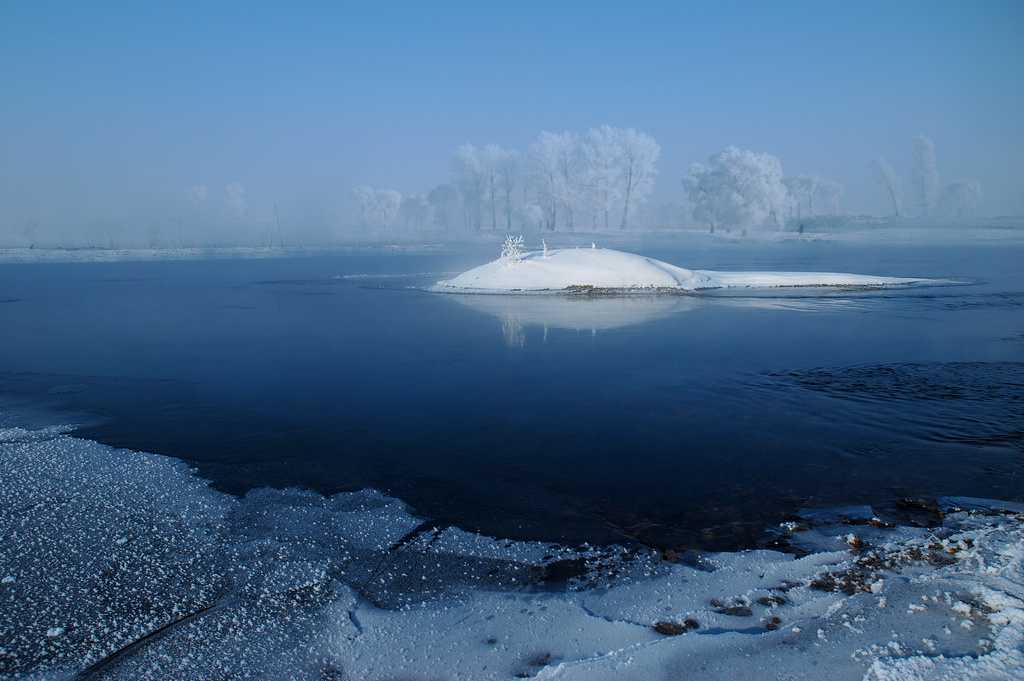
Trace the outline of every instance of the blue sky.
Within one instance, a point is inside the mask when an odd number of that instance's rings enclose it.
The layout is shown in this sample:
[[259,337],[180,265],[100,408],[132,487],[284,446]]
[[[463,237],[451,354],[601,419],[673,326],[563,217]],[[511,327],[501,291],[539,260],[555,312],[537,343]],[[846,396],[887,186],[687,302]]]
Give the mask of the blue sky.
[[817,174],[844,185],[844,212],[886,214],[885,196],[872,180],[871,160],[881,154],[902,175],[909,195],[912,137],[922,133],[934,141],[942,182],[965,177],[981,181],[987,214],[1024,213],[1024,5],[1011,2],[528,2],[10,2],[0,3],[0,228],[21,220],[75,224],[106,217],[130,220],[181,214],[191,186],[208,186],[211,206],[222,201],[226,184],[242,183],[250,213],[263,215],[275,202],[296,219],[329,222],[344,219],[346,193],[357,184],[398,189],[402,194],[423,193],[450,179],[449,157],[458,145],[495,143],[525,151],[542,130],[580,132],[602,124],[636,128],[656,138],[662,150],[652,203],[684,198],[680,182],[690,165],[732,145],[779,156],[785,174]]

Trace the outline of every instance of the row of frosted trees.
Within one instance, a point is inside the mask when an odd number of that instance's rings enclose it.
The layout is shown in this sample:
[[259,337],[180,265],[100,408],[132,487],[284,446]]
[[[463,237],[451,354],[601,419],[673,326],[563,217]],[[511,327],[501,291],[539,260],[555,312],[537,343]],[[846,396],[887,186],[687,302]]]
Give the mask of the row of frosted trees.
[[[428,194],[404,198],[397,191],[359,187],[350,193],[351,208],[364,228],[388,228],[396,224],[418,229],[428,228],[574,230],[580,225],[590,229],[626,229],[638,206],[645,202],[652,188],[660,149],[652,137],[631,128],[605,126],[590,129],[584,136],[543,132],[524,157],[517,151],[490,144],[480,148],[467,144],[456,150],[451,161],[452,182],[437,186]],[[842,185],[813,175],[784,176],[780,160],[772,155],[730,147],[710,157],[706,165],[695,162],[682,182],[689,203],[687,212],[694,223],[710,229],[782,229],[789,219],[800,221],[816,214],[838,214]],[[958,215],[975,206],[981,188],[974,180],[956,180],[939,195],[933,144],[920,135],[915,140],[915,172],[923,216],[936,206],[944,213]],[[895,217],[901,217],[902,181],[880,156],[874,164],[877,179],[893,202]]]
[[660,148],[651,136],[630,128],[604,127],[590,129],[583,137],[571,132],[559,134],[543,132],[524,157],[516,150],[489,144],[480,149],[468,143],[457,149],[452,159],[452,183],[440,185],[426,195],[412,195],[403,200],[396,191],[357,187],[349,196],[353,212],[364,227],[388,227],[397,222],[413,229],[431,225],[445,229],[459,226],[470,229],[513,229],[513,225],[547,230],[563,229],[572,231],[582,219],[590,228],[627,228],[630,219],[652,190]]
[[814,176],[801,175],[784,177],[779,159],[767,153],[757,153],[730,147],[710,158],[708,167],[694,162],[683,182],[693,209],[693,219],[696,223],[708,226],[711,232],[723,225],[739,229],[766,228],[781,229],[789,216],[802,217],[804,203],[810,215],[814,213],[815,199],[833,213],[838,212],[838,199],[843,188],[836,183]]
[[[961,216],[964,212],[975,208],[981,196],[981,185],[974,179],[957,179],[941,188],[933,141],[922,135],[914,137],[913,158],[913,173],[915,196],[920,208],[922,217],[926,217],[934,213],[937,208],[941,214]],[[892,204],[894,215],[898,218],[904,216],[903,201],[903,181],[883,157],[879,156],[873,162],[877,183],[885,189],[886,195]]]

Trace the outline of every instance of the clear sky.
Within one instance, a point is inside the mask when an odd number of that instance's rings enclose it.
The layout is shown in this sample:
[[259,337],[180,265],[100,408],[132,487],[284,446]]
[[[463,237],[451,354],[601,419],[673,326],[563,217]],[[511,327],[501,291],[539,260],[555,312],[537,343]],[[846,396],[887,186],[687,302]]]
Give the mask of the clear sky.
[[250,215],[265,216],[275,203],[294,220],[340,222],[345,216],[345,195],[357,184],[421,194],[450,179],[450,157],[458,145],[495,143],[525,152],[542,130],[579,132],[604,124],[636,128],[656,138],[662,150],[652,203],[684,198],[681,180],[690,165],[732,145],[780,157],[785,174],[816,174],[844,185],[843,211],[884,215],[889,210],[869,164],[881,154],[903,177],[910,202],[912,138],[921,133],[933,139],[942,183],[969,177],[982,183],[984,214],[1024,213],[1024,1],[1011,1],[759,2],[474,1],[470,2],[64,2],[3,0],[0,5],[0,231],[19,221],[83,223],[99,218],[169,217],[187,211],[190,187],[206,186],[211,214],[227,205],[226,185],[241,183]]

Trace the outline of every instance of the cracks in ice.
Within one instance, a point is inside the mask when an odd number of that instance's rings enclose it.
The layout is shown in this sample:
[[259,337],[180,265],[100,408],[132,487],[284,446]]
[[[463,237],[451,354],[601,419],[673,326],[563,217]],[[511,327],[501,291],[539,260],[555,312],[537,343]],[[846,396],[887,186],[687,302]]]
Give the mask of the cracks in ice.
[[114,666],[131,656],[143,647],[170,633],[175,629],[199,616],[224,606],[224,600],[202,608],[170,622],[150,632],[107,655],[72,677],[72,681],[86,681]]
[[645,629],[649,627],[627,619],[619,619],[597,614],[589,608],[584,603],[576,603],[577,607],[588,616],[597,620],[612,624],[621,624],[633,626]]
[[356,632],[356,636],[350,636],[348,640],[353,640],[362,635],[364,631],[363,627],[356,614],[355,609],[347,609],[347,614],[350,621],[355,628]]

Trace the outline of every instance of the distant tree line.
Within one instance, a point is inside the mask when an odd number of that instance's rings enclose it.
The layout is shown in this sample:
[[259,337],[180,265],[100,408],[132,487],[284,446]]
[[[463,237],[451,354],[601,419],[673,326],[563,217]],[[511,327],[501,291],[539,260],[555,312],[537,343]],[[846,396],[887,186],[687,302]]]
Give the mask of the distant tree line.
[[[580,223],[592,228],[627,228],[630,219],[652,190],[660,148],[653,138],[632,128],[615,128],[607,125],[589,130],[583,137],[571,132],[556,134],[543,131],[524,156],[517,151],[492,144],[479,148],[467,143],[456,150],[451,161],[452,181],[434,188],[429,194],[398,198],[397,222],[409,228],[505,229],[574,230]],[[349,195],[352,211],[364,228],[389,228],[392,224],[387,206],[394,202],[394,196],[368,187],[356,187]]]
[[[645,203],[652,189],[660,148],[653,138],[632,128],[617,128],[605,125],[583,134],[542,132],[525,154],[493,144],[478,148],[469,143],[458,148],[451,158],[451,182],[437,186],[427,194],[404,197],[394,191],[357,186],[349,195],[352,210],[362,228],[377,229],[401,225],[408,229],[525,230],[626,229],[639,206]],[[682,182],[688,204],[677,201],[666,204],[653,216],[661,225],[688,222],[709,228],[781,230],[793,218],[798,222],[815,215],[838,214],[842,185],[815,175],[784,176],[780,160],[774,155],[729,147],[709,158],[706,165],[695,162]],[[920,134],[914,141],[915,194],[924,217],[936,213],[959,216],[975,207],[982,192],[975,180],[956,180],[940,191],[933,142]],[[883,188],[897,218],[902,217],[902,180],[881,156],[872,163],[877,182]]]
[[[555,230],[627,228],[638,207],[645,203],[653,185],[660,148],[651,136],[630,128],[615,128],[606,125],[590,129],[586,134],[542,132],[523,157],[516,150],[495,144],[459,146],[452,158],[452,181],[436,186],[426,195],[415,195],[402,199],[395,190],[356,186],[349,196],[352,211],[363,228],[389,228],[397,223],[411,229],[488,229]],[[779,158],[729,147],[709,159],[707,165],[694,163],[682,182],[687,203],[673,200],[648,217],[659,225],[698,224],[710,229],[782,229],[788,220],[801,221],[814,215],[839,214],[843,185],[816,175],[783,175]],[[958,217],[975,208],[981,195],[981,185],[973,179],[956,179],[940,190],[934,143],[922,134],[913,138],[914,195],[924,217],[937,213]],[[881,156],[871,166],[897,218],[903,217],[903,180]]]
[[[638,208],[646,202],[652,189],[661,148],[651,136],[631,128],[618,128],[606,125],[590,129],[586,134],[542,132],[525,154],[493,144],[479,148],[467,143],[456,150],[451,159],[452,182],[439,185],[425,195],[412,195],[403,199],[396,191],[357,187],[349,193],[351,210],[361,228],[386,230],[398,224],[408,229],[528,230],[627,229]],[[764,227],[780,229],[788,218],[823,211],[837,212],[842,186],[816,176],[783,177],[778,158],[730,147],[709,159],[709,167],[694,163],[683,183],[690,205],[674,200],[655,213],[658,223],[681,225],[691,220],[715,230],[718,226],[740,229]]]
[[[661,148],[651,136],[633,129],[604,126],[588,130],[586,134],[542,132],[525,154],[493,144],[477,147],[467,143],[454,151],[451,160],[451,179],[425,194],[403,197],[398,191],[360,186],[347,195],[354,220],[362,229],[441,229],[528,231],[627,229],[652,190]],[[648,226],[681,228],[696,225],[709,230],[779,230],[818,215],[838,214],[843,186],[815,175],[784,175],[778,157],[730,146],[701,163],[694,163],[682,180],[683,200],[672,200],[645,215]],[[133,222],[109,216],[62,228],[61,233],[35,219],[23,219],[7,227],[14,245],[50,247],[57,245],[103,248],[153,248],[228,245],[272,247],[276,225],[278,241],[282,237],[274,215],[252,216],[242,184],[231,183],[215,196],[200,184],[184,193],[183,211],[169,218],[149,215]],[[983,192],[979,182],[960,178],[941,185],[933,142],[922,134],[912,139],[912,199],[922,217],[939,215],[957,218],[975,209]],[[903,179],[880,155],[871,162],[875,178],[896,219],[905,217]]]
[[[960,217],[963,213],[974,209],[982,194],[980,184],[972,179],[960,179],[952,181],[940,191],[940,182],[933,142],[923,135],[917,135],[914,139],[913,152],[913,164],[915,196],[920,207],[921,217],[928,217],[936,208],[942,214]],[[887,198],[891,201],[894,215],[896,218],[905,217],[902,203],[903,195],[903,180],[889,165],[883,157],[879,156],[873,162],[877,183],[885,189]]]

